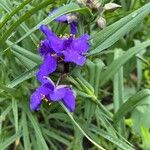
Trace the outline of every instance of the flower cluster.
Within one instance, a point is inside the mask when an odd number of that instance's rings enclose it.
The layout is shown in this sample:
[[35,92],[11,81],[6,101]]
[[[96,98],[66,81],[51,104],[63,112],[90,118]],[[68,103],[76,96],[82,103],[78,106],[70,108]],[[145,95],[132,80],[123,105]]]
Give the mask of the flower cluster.
[[[31,96],[30,101],[30,106],[31,110],[39,110],[41,104],[43,100],[51,102],[60,101],[67,107],[70,112],[74,111],[75,107],[75,96],[73,91],[69,85],[59,85],[58,86],[59,82],[55,85],[53,81],[49,78],[49,75],[55,72],[59,64],[69,63],[73,63],[80,66],[84,65],[86,59],[85,55],[89,49],[89,45],[88,41],[90,37],[89,35],[85,34],[77,38],[75,38],[75,34],[77,33],[77,26],[76,17],[73,17],[74,14],[68,14],[57,18],[55,21],[64,23],[68,23],[70,26],[70,30],[71,34],[67,36],[63,36],[59,37],[54,33],[45,25],[41,25],[40,27],[40,31],[45,35],[45,39],[40,43],[39,49],[39,53],[42,57],[43,61],[39,69],[36,74],[37,79],[41,82],[41,86],[38,88],[36,90]],[[53,11],[48,15],[54,14],[53,13],[58,10],[57,9]]]

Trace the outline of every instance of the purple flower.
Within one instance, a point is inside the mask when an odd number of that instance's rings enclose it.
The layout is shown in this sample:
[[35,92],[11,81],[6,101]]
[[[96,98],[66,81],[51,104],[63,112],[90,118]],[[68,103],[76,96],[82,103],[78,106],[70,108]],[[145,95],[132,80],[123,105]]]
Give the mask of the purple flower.
[[[76,33],[77,35],[77,16],[75,14],[71,13],[67,14],[66,14],[59,17],[55,19],[55,21],[63,23],[67,23],[70,24],[70,33],[75,35]],[[54,13],[58,11],[59,8],[57,8],[55,9],[49,13],[49,15],[53,15]]]
[[32,111],[35,110],[39,110],[40,108],[40,106],[43,100],[45,100],[51,102],[61,101],[68,109],[71,112],[73,112],[75,108],[75,96],[73,91],[69,86],[65,85],[60,85],[56,86],[50,79],[48,80],[38,88],[36,90],[31,96],[30,99],[30,108]]
[[36,75],[37,79],[42,83],[46,82],[45,81],[43,77],[46,76],[47,76],[52,73],[56,70],[57,64],[63,60],[65,62],[72,62],[76,64],[81,66],[84,65],[84,64],[86,60],[85,53],[87,53],[89,46],[88,39],[89,41],[90,36],[86,34],[83,35],[78,38],[74,38],[74,36],[70,36],[66,37],[65,36],[61,38],[59,37],[50,30],[47,26],[43,25],[40,28],[40,29],[45,35],[45,40],[42,41],[40,46],[39,51],[40,54],[43,58],[43,64],[41,65],[39,70]]

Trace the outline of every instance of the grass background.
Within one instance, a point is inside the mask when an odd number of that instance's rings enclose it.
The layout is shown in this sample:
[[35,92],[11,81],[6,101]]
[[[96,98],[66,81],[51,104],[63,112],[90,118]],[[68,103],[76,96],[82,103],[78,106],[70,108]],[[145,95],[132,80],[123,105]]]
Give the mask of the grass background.
[[[150,20],[149,16],[150,10],[150,5],[149,1],[143,0],[133,0],[129,1],[125,0],[108,1],[110,0],[97,1],[101,3],[101,11],[93,10],[86,6],[70,0],[62,0],[58,1],[50,0],[1,0],[0,3],[0,150],[7,149],[32,150],[58,150],[71,149],[78,150],[87,149],[91,150],[100,149],[112,150],[117,149],[141,149],[146,150],[150,149],[150,121],[149,117],[150,111],[150,43]],[[71,66],[71,70],[65,82],[72,85],[77,94],[76,103],[76,109],[74,113],[70,113],[61,103],[54,103],[50,105],[44,102],[39,112],[31,112],[29,109],[29,101],[31,93],[40,85],[35,78],[34,74],[41,62],[41,60],[37,53],[37,47],[43,36],[38,29],[41,24],[48,24],[57,35],[68,33],[68,26],[60,24],[53,21],[57,17],[70,12],[76,12],[78,16],[78,36],[87,33],[91,35],[90,43],[91,47],[87,57],[86,64],[81,68],[77,66]],[[123,6],[115,11],[103,11],[102,8],[107,2],[114,2]],[[101,15],[106,19],[107,25],[103,30],[98,27],[97,20]],[[54,8],[62,6],[57,13],[52,16],[46,16]],[[59,75],[59,71],[51,78],[55,81]]]

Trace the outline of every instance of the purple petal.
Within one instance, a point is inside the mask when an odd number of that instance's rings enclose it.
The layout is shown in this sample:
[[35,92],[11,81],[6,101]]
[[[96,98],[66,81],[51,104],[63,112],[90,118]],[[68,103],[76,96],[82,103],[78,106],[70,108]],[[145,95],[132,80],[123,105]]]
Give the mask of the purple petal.
[[85,56],[80,55],[77,51],[70,50],[66,50],[65,52],[64,50],[64,57],[65,55],[64,61],[67,62],[72,62],[76,64],[81,66],[84,65],[84,64],[86,60]]
[[42,95],[41,95],[35,91],[31,96],[30,99],[30,108],[32,111],[35,110],[39,110],[39,108],[42,102]]
[[54,101],[58,101],[62,99],[65,95],[66,91],[66,87],[64,86],[58,86],[54,89],[53,93],[52,93],[49,95],[51,100]]
[[46,83],[38,88],[36,90],[31,96],[30,99],[30,108],[32,111],[35,110],[39,110],[40,106],[42,102],[42,99],[54,89],[53,85],[49,82]]
[[39,54],[42,56],[44,56],[48,54],[49,53],[53,53],[54,52],[51,47],[50,44],[49,40],[45,39],[46,40],[41,41],[39,49]]
[[[67,15],[63,15],[59,17],[54,20],[58,22],[64,22],[62,23],[67,22]],[[54,13],[58,11],[59,8],[57,8],[55,9],[49,13],[49,16],[54,14]]]
[[73,40],[71,45],[71,49],[76,51],[81,54],[82,53],[83,53],[87,52],[89,48],[89,44],[88,41],[90,38],[90,36],[86,34],[84,35],[82,35],[82,36],[78,38]]
[[49,40],[50,46],[56,53],[60,53],[61,50],[63,50],[63,46],[64,40],[63,40],[60,38],[50,30],[47,26],[43,25],[42,26],[41,24],[40,29],[45,35],[48,40]]
[[47,39],[50,39],[52,37],[58,37],[45,25],[41,25],[39,29],[41,30],[39,31],[42,31],[45,35]]
[[66,91],[66,93],[64,97],[62,102],[63,102],[65,106],[69,109],[70,112],[73,112],[75,109],[75,96],[73,92],[70,88],[67,88]]
[[49,75],[51,73],[55,71],[56,70],[57,62],[56,64],[56,59],[50,55],[46,55],[46,57],[45,57],[42,65],[41,65],[39,70],[36,74],[37,79],[42,83],[46,83],[45,82],[46,79],[44,77]]
[[77,24],[74,20],[71,24],[70,22],[70,33],[75,35],[76,33],[77,35]]

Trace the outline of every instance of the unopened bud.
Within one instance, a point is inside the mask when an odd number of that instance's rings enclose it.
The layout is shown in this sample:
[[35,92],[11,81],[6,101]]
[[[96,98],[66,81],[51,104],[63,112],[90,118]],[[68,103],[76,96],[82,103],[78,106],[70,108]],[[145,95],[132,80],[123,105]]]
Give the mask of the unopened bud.
[[91,9],[95,9],[98,10],[100,8],[101,4],[99,0],[86,0],[86,5],[90,7]]
[[97,22],[98,26],[102,29],[104,29],[106,26],[106,22],[105,18],[101,17],[97,20]]
[[85,0],[77,0],[77,3],[80,4],[84,4],[85,6]]
[[107,3],[106,5],[105,3],[104,10],[108,11],[106,10],[116,10],[116,9],[121,7],[122,6],[115,3]]
[[101,4],[99,0],[78,0],[76,1],[80,4],[82,4],[89,7],[89,8],[98,10],[100,8]]
[[68,23],[75,22],[73,21],[77,22],[77,16],[74,14],[69,14],[68,13],[67,18]]

